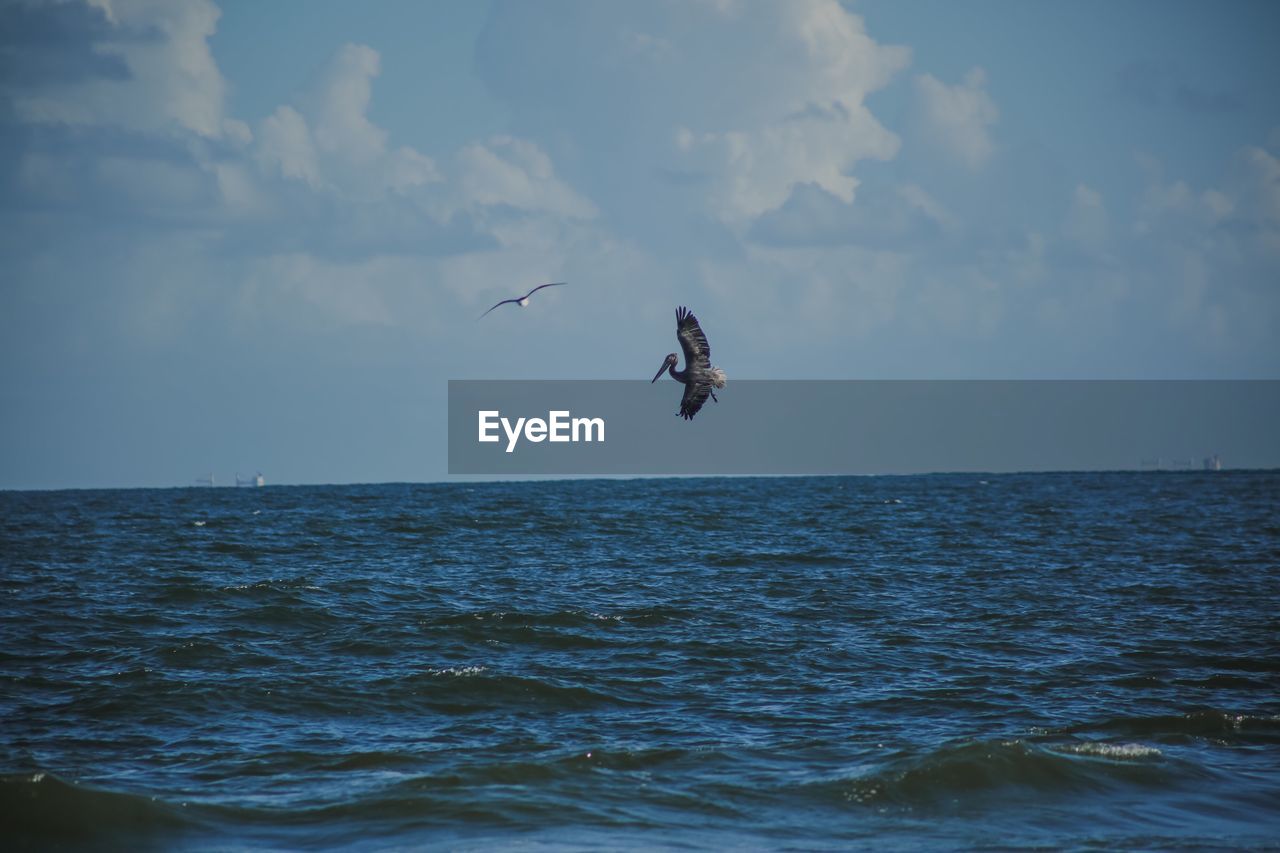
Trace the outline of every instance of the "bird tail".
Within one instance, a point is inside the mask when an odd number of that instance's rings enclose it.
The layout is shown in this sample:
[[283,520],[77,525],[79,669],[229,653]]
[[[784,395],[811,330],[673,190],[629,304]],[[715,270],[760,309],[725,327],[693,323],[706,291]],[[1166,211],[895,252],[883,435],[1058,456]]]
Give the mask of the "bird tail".
[[724,371],[718,367],[712,366],[709,371],[712,385],[716,388],[724,388],[727,382],[727,377]]

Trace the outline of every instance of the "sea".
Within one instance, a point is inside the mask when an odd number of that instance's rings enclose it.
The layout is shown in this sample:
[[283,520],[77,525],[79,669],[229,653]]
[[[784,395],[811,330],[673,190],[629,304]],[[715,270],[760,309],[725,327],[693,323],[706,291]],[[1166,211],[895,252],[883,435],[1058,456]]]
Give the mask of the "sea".
[[293,487],[0,492],[0,836],[5,850],[800,850],[1280,848],[1280,471],[1147,471],[858,477],[593,480]]

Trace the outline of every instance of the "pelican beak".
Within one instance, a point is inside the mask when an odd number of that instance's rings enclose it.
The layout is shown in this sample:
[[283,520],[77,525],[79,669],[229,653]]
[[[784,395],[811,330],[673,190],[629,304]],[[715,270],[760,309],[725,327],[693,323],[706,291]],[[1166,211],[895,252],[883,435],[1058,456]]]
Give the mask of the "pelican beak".
[[668,366],[665,360],[657,373],[651,381],[651,385],[666,371]]

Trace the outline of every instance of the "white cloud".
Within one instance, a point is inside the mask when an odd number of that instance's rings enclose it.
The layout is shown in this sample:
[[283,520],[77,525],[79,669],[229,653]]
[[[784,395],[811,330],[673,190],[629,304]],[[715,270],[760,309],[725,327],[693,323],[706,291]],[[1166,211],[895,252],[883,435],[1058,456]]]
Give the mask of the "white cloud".
[[1139,163],[1148,178],[1133,230],[1140,235],[1156,235],[1176,230],[1178,242],[1183,242],[1191,234],[1203,246],[1219,246],[1228,240],[1245,240],[1264,253],[1280,257],[1280,160],[1261,147],[1247,146],[1236,152],[1222,186],[1206,188],[1198,192],[1184,180],[1165,181],[1161,164],[1152,157],[1139,156]]
[[[368,116],[381,66],[379,53],[367,45],[342,44],[311,87],[258,122],[254,128],[224,113],[226,86],[208,45],[220,12],[207,0],[100,0],[102,14],[80,7],[93,48],[119,58],[120,64],[101,67],[69,53],[75,74],[2,82],[20,121],[77,126],[61,147],[22,151],[13,182],[25,201],[77,212],[77,221],[109,223],[122,260],[113,270],[157,267],[145,244],[161,229],[167,243],[187,254],[193,277],[215,265],[214,248],[236,261],[208,278],[239,285],[238,318],[286,318],[296,312],[316,324],[412,324],[391,295],[402,291],[404,281],[428,281],[441,270],[439,256],[457,253],[472,257],[476,267],[524,271],[563,264],[567,223],[594,217],[595,206],[558,177],[547,151],[527,140],[504,135],[462,147],[444,175],[432,159],[409,145],[398,145]],[[145,297],[154,308],[133,312],[177,325],[188,321],[181,283],[171,275]],[[469,304],[479,282],[465,277],[449,283],[453,298]],[[121,293],[144,293],[117,281]],[[35,16],[29,29],[46,21]]]
[[261,217],[269,212],[270,206],[267,196],[261,189],[254,173],[244,162],[219,162],[211,165],[219,195],[227,210],[237,216],[246,216]]
[[[1168,185],[1156,180],[1149,183],[1145,190],[1141,205],[1141,214],[1136,223],[1137,233],[1148,233],[1153,229],[1152,220],[1172,214],[1186,214],[1194,212],[1198,204],[1199,200],[1185,181],[1177,180]],[[1222,201],[1216,197],[1211,209],[1217,210],[1222,208]]]
[[884,86],[911,61],[908,48],[879,44],[866,33],[862,20],[834,0],[687,3],[680,0],[657,0],[651,3],[612,5],[587,16],[566,8],[499,2],[479,46],[479,64],[491,89],[508,103],[521,134],[542,140],[573,140],[565,149],[576,158],[596,202],[629,208],[620,215],[636,217],[635,205],[668,191],[673,196],[650,216],[710,217],[741,232],[752,218],[783,203],[797,184],[815,184],[843,201],[851,200],[859,182],[853,172],[861,160],[894,158],[900,142],[866,107],[866,96]]
[[[855,15],[833,0],[754,4],[735,0],[608,5],[579,16],[538,4],[497,5],[500,57],[483,63],[511,118],[512,134],[474,140],[436,161],[372,120],[382,61],[372,46],[340,45],[311,88],[249,126],[224,113],[225,85],[207,47],[218,13],[209,2],[154,4],[122,0],[95,30],[133,76],[63,77],[59,85],[2,83],[25,121],[78,122],[61,146],[20,151],[13,187],[25,199],[99,223],[139,260],[110,267],[142,279],[152,270],[170,276],[150,289],[114,284],[151,326],[181,325],[235,292],[240,302],[223,310],[248,324],[403,326],[449,336],[448,317],[477,313],[520,282],[565,278],[591,284],[558,294],[567,310],[614,317],[613,334],[631,322],[636,292],[648,303],[692,302],[718,321],[717,346],[758,334],[785,370],[806,372],[803,353],[854,346],[988,345],[995,354],[1049,337],[1088,356],[1108,334],[1121,341],[1130,317],[1163,325],[1150,339],[1241,340],[1240,352],[1271,352],[1277,302],[1265,285],[1280,254],[1280,165],[1265,147],[1243,149],[1225,179],[1213,187],[1166,179],[1155,168],[1132,218],[1128,199],[1081,182],[1051,197],[1045,237],[1008,218],[1032,209],[1009,198],[971,197],[912,168],[868,170],[864,161],[898,157],[899,138],[866,108],[867,98],[907,67],[909,51],[876,43]],[[935,141],[966,169],[991,163],[997,111],[980,68],[954,86],[922,74],[907,90]],[[208,286],[189,300],[172,272],[184,267]],[[878,375],[884,364],[851,370],[839,364],[814,367],[825,375]],[[174,249],[160,258],[145,253],[143,244],[171,237]],[[930,363],[916,351],[909,361],[918,372]],[[1034,371],[995,360],[993,370]],[[83,125],[113,128],[95,138]]]
[[934,222],[946,231],[951,231],[957,228],[958,220],[949,211],[927,192],[916,184],[907,184],[900,187],[897,192],[899,197],[911,208],[919,211],[930,220]]
[[1280,308],[1271,285],[1280,275],[1280,162],[1263,148],[1249,145],[1236,153],[1221,184],[1198,189],[1184,179],[1166,179],[1161,162],[1149,156],[1139,157],[1139,164],[1147,177],[1147,185],[1140,198],[1133,226],[1134,243],[1126,271],[1132,290],[1145,294],[1147,310],[1206,351],[1218,353],[1251,346],[1265,353],[1280,328]]
[[208,0],[102,0],[99,4],[112,26],[93,47],[100,55],[119,59],[129,73],[118,77],[90,77],[38,85],[13,96],[15,112],[21,120],[33,123],[112,126],[140,132],[185,132],[208,138],[241,137],[245,128],[242,123],[227,125],[225,114],[226,83],[209,49],[208,38],[214,33],[220,13],[216,5]]
[[508,136],[497,136],[484,143],[474,143],[465,147],[459,152],[457,181],[461,204],[471,207],[503,205],[530,212],[541,212],[568,217],[586,219],[596,216],[596,207],[557,178],[549,157],[534,143]]
[[[544,216],[588,219],[596,215],[596,206],[557,177],[550,157],[536,143],[505,135],[465,145],[455,156],[448,171],[443,173],[433,160],[409,146],[391,147],[387,131],[368,119],[373,81],[380,72],[380,56],[368,46],[348,44],[341,47],[312,90],[299,99],[299,106],[281,106],[259,126],[255,157],[267,173],[305,184],[309,189],[362,205],[391,204],[396,197],[408,197],[424,225],[446,223],[461,211],[477,214],[487,208],[507,208]],[[371,220],[386,225],[386,217],[374,214]],[[491,228],[501,241],[502,225]],[[403,220],[403,209],[393,217]]]
[[764,245],[797,247],[818,246],[860,245],[877,248],[902,248],[908,244],[920,249],[955,231],[959,223],[941,204],[918,185],[910,184],[894,187],[874,187],[860,192],[857,199],[846,202],[816,184],[797,184],[783,205],[758,217],[746,235],[748,240]]
[[346,263],[319,260],[306,253],[285,253],[253,262],[238,289],[238,321],[252,330],[263,317],[288,317],[294,313],[298,304],[306,305],[321,322],[345,325],[394,326],[393,316],[379,285],[385,284],[389,273],[402,274],[398,266],[385,259],[367,259]]
[[1201,200],[1210,213],[1214,222],[1220,221],[1230,215],[1235,209],[1235,202],[1224,193],[1216,189],[1207,189],[1202,195]]
[[876,122],[864,108],[839,119],[814,118],[792,119],[751,131],[708,132],[700,135],[681,134],[682,150],[689,152],[688,162],[717,175],[710,201],[713,213],[728,222],[741,222],[782,205],[793,187],[800,183],[813,183],[846,202],[851,202],[859,181],[848,171],[859,158],[891,159],[898,149],[898,139]]
[[1237,159],[1235,185],[1241,206],[1259,222],[1274,227],[1280,227],[1280,160],[1261,147],[1249,146],[1240,152]]
[[369,121],[366,115],[371,99],[372,80],[380,73],[380,55],[367,45],[347,44],[342,46],[331,62],[317,91],[312,97],[314,104],[312,111],[317,147],[322,151],[354,162],[370,162],[383,155],[386,148],[386,132]]
[[369,120],[367,113],[371,99],[373,79],[380,73],[380,54],[366,45],[347,44],[341,47],[324,72],[318,85],[301,100],[303,107],[282,106],[260,123],[256,156],[266,168],[286,178],[301,181],[316,189],[327,189],[357,200],[368,200],[386,192],[405,193],[442,179],[432,159],[407,146],[389,150],[386,131]]
[[697,130],[682,126],[675,129],[675,146],[685,168],[691,165],[713,175],[712,212],[730,223],[745,220],[781,205],[798,183],[812,183],[848,203],[859,184],[850,172],[860,159],[892,160],[899,148],[898,138],[877,121],[863,103],[868,94],[886,85],[910,60],[906,48],[880,46],[866,34],[862,21],[833,0],[807,0],[755,8],[754,23],[764,16],[775,41],[769,52],[786,53],[796,64],[780,74],[770,90],[761,92],[761,100],[773,103],[773,111],[725,116],[722,127]]
[[262,121],[257,137],[258,158],[266,168],[278,170],[283,177],[302,181],[318,189],[321,185],[319,159],[305,120],[297,110],[290,106],[282,105],[271,115]]
[[[765,371],[768,359],[796,347],[798,334],[808,343],[835,339],[864,340],[893,323],[899,314],[902,296],[910,283],[910,259],[901,253],[852,246],[788,248],[750,247],[743,258],[706,259],[697,264],[697,276],[712,302],[704,311],[723,327],[753,331],[734,347],[732,341],[716,343],[723,349],[741,349],[740,359],[759,359],[745,370]],[[806,376],[839,375],[839,365],[809,365]],[[754,282],[752,298],[742,299],[743,281]]]
[[954,86],[949,86],[930,74],[921,74],[915,78],[917,101],[924,128],[934,144],[971,170],[978,170],[991,158],[994,148],[989,129],[998,120],[999,112],[994,102],[984,90],[986,75],[982,68],[974,68],[968,72],[962,82]]
[[1072,202],[1064,224],[1064,233],[1068,238],[1083,247],[1092,250],[1098,250],[1105,244],[1109,231],[1109,221],[1104,201],[1100,192],[1084,184],[1078,184],[1074,192]]
[[95,178],[98,187],[117,198],[127,199],[128,203],[153,212],[158,208],[187,209],[208,204],[211,200],[210,185],[207,176],[185,164],[138,157],[104,156],[95,162]]

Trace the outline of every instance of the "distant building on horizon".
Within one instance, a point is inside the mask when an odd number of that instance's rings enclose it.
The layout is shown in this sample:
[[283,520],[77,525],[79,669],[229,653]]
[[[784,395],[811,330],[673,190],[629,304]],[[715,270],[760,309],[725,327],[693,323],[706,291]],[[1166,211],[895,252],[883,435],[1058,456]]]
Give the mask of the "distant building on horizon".
[[[1196,470],[1197,466],[1194,458],[1178,458],[1168,459],[1161,457],[1140,459],[1139,468],[1145,470]],[[1216,453],[1202,458],[1200,469],[1207,471],[1221,471],[1223,466],[1220,456]]]

